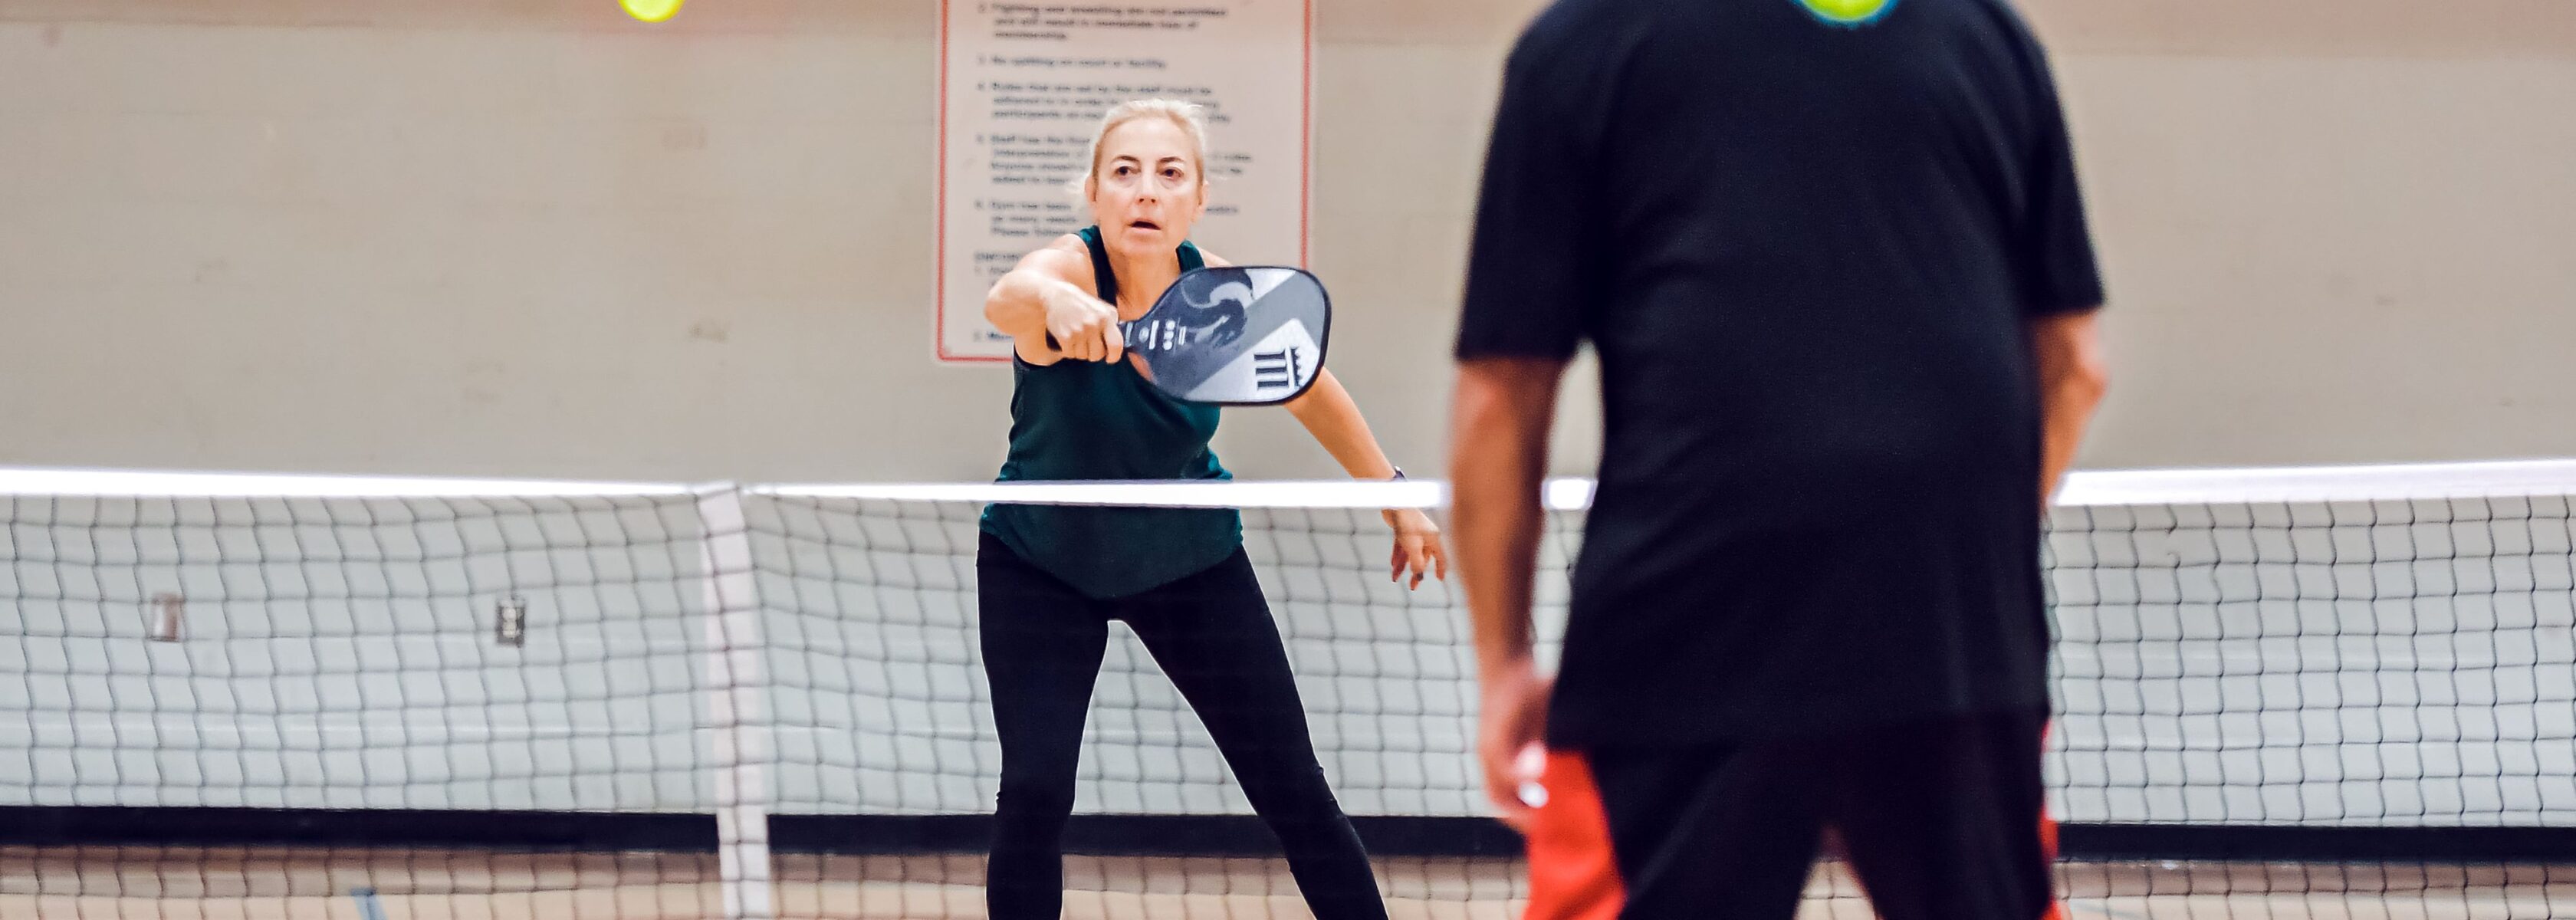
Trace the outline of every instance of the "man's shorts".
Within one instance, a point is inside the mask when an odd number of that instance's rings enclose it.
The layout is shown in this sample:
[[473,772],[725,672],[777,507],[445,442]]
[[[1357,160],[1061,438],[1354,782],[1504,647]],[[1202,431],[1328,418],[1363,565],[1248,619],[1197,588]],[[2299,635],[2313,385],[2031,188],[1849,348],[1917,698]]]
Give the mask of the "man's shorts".
[[1841,735],[1759,740],[1715,746],[1552,750],[1542,782],[1549,794],[1529,837],[1531,900],[1525,920],[1661,920],[1665,918],[1789,918],[1794,915],[1825,828],[1834,828],[1857,878],[1884,920],[2036,920],[2056,916],[2052,888],[2053,831],[2045,817],[2041,772],[2044,715],[2020,712],[1895,723]]

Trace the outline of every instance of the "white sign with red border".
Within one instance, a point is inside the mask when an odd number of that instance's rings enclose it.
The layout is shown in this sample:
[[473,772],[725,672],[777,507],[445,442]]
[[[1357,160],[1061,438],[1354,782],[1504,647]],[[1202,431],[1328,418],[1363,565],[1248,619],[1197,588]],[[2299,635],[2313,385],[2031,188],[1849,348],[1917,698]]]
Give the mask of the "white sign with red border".
[[1208,208],[1192,240],[1236,264],[1305,265],[1309,203],[1312,0],[1175,0],[1169,3],[1007,2],[943,0],[937,250],[936,355],[942,362],[1007,361],[1011,345],[981,317],[985,293],[1021,256],[1091,222],[1076,186],[1089,168],[1090,136],[1107,107],[1134,98],[1180,98],[1206,106],[1210,132]]

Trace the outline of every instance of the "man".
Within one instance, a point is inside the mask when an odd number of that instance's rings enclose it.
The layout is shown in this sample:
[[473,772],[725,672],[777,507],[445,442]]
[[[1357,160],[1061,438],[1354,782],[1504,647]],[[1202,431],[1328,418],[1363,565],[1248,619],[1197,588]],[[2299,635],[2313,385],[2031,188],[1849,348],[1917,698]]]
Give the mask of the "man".
[[[1453,526],[1476,630],[1483,695],[1479,750],[1496,807],[1531,837],[1532,918],[1791,917],[1824,828],[1835,830],[1878,911],[1887,918],[2038,918],[2053,910],[2039,766],[2049,701],[2039,547],[2042,511],[2105,385],[2092,316],[2102,297],[2065,128],[2042,51],[2003,0],[1561,0],[1531,25],[1510,57],[1486,166],[1457,351]],[[1606,437],[1554,690],[1532,662],[1529,608],[1547,435],[1562,367],[1584,339],[1599,355]]]

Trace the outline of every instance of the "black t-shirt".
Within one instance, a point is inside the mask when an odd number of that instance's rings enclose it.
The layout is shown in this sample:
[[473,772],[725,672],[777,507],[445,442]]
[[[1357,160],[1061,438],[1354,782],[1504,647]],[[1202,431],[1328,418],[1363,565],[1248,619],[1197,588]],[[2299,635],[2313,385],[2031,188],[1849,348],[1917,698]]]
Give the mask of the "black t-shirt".
[[[2041,49],[2003,0],[1893,0],[1874,21],[1838,24],[1800,0],[1561,0],[1531,25],[1510,57],[1485,170],[1457,355],[1567,357],[1587,338],[1599,352],[1605,433],[1598,488],[1580,554],[1549,732],[1558,745],[1657,744],[1859,728],[1873,721],[2045,706],[2048,633],[2041,594],[2038,399],[2027,329],[2032,316],[2097,307],[2102,297],[2062,116]],[[1870,4],[1811,0],[1829,11]]]

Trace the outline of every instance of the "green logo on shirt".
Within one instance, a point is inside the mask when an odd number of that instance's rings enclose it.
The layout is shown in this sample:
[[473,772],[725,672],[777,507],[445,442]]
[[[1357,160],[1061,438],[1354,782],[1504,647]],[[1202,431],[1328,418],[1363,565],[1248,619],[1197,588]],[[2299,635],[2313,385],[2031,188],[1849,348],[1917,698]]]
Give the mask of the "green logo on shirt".
[[1809,12],[1827,23],[1845,26],[1862,26],[1876,21],[1896,5],[1897,0],[1798,0]]

